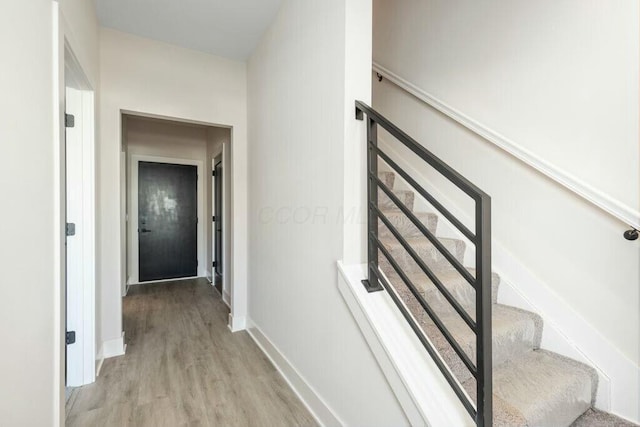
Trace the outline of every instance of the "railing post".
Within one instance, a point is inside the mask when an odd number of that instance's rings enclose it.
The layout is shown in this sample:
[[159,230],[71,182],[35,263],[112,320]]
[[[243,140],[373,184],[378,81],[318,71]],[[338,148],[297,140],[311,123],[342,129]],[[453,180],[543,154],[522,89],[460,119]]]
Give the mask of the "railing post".
[[476,199],[475,218],[476,242],[476,330],[477,378],[477,415],[476,424],[480,427],[491,427],[493,419],[492,404],[492,334],[491,323],[492,297],[491,242],[491,198],[486,195],[482,195]]
[[378,188],[376,180],[378,173],[377,148],[377,124],[373,118],[368,117],[367,122],[367,204],[368,219],[367,221],[368,255],[368,280],[364,280],[363,284],[368,292],[374,292],[383,290],[378,277],[378,268],[379,252],[377,244],[378,230],[378,219],[376,210],[371,207],[378,206]]

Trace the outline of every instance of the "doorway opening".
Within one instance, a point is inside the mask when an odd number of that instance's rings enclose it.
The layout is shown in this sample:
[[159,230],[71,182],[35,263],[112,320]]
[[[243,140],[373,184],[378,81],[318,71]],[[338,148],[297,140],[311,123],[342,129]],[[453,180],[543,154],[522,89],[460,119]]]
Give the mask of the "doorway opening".
[[[216,284],[217,270],[221,276],[229,254],[227,223],[220,223],[218,244],[213,238],[216,234],[216,222],[211,220],[216,216],[225,217],[225,212],[216,213],[215,206],[229,206],[224,200],[231,195],[224,187],[216,192],[213,175],[216,157],[221,160],[220,184],[228,182],[228,168],[224,167],[223,151],[230,152],[231,129],[227,128],[133,113],[122,113],[122,144],[121,161],[123,173],[121,187],[125,196],[122,202],[124,269],[123,297],[131,286],[149,283],[200,277]],[[229,283],[222,279],[219,286],[220,293],[229,295]],[[215,263],[220,260],[219,271]]]

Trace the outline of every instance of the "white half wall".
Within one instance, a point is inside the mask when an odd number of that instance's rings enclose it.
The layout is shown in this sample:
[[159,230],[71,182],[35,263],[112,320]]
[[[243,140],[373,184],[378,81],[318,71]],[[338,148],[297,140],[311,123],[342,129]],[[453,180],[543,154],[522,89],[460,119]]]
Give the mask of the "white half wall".
[[[358,148],[347,150],[353,144],[365,144],[364,139],[346,141],[346,135],[362,136],[362,129],[347,129],[347,123],[355,122],[355,98],[370,98],[370,72],[371,2],[366,0],[330,0],[319,2],[285,0],[276,18],[249,61],[248,74],[249,100],[250,242],[249,287],[251,324],[261,332],[259,341],[278,351],[269,352],[292,384],[306,383],[298,389],[303,398],[310,389],[316,394],[306,401],[325,425],[336,425],[336,418],[345,426],[376,426],[407,425],[406,417],[338,290],[336,261],[342,258],[348,246],[354,259],[359,256],[362,242],[345,242],[344,212],[346,187],[345,170],[359,165],[344,164]],[[347,61],[347,40],[360,40],[363,51]]]
[[247,204],[246,99],[246,64],[103,28],[100,34],[100,82],[102,95],[100,99],[100,132],[101,142],[98,157],[100,174],[99,179],[99,202],[102,212],[99,222],[100,238],[99,243],[100,263],[99,276],[102,282],[102,314],[100,322],[103,342],[119,338],[122,332],[121,284],[125,266],[119,257],[126,243],[120,236],[120,216],[123,208],[120,197],[121,113],[127,112],[208,125],[231,127],[233,146],[234,195],[232,210],[235,223],[233,238],[233,268],[232,311],[242,317],[246,316],[247,230],[246,221]]

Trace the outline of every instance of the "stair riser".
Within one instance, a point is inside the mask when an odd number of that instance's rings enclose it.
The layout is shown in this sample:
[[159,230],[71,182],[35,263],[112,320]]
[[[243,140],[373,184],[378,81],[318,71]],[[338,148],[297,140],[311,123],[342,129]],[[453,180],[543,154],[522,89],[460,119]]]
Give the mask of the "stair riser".
[[[409,210],[413,211],[414,205],[414,199],[415,197],[413,192],[405,191],[394,191],[394,193],[398,198]],[[399,209],[396,204],[392,201],[384,191],[380,190],[378,194],[378,203],[381,210]]]
[[395,181],[395,173],[391,172],[380,172],[379,170],[378,175],[380,179],[389,189],[393,189]]
[[[454,281],[442,282],[450,293],[470,315],[473,318],[475,318],[476,294],[475,290],[464,278],[460,277]],[[423,285],[424,289],[423,294],[429,303],[438,308],[444,314],[452,314],[454,310],[439,290],[433,284],[429,283],[428,285]],[[496,305],[499,286],[499,281],[492,281],[492,303]]]

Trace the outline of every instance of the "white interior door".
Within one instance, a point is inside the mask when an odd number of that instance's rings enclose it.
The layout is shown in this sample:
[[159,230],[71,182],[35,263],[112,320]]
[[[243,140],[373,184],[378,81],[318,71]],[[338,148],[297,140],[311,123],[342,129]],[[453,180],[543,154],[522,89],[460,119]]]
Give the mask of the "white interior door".
[[66,249],[66,325],[67,333],[72,332],[75,336],[75,343],[67,343],[66,350],[66,386],[77,386],[83,384],[83,376],[82,367],[83,363],[82,344],[83,335],[82,308],[82,266],[83,244],[82,173],[83,158],[82,147],[82,95],[78,89],[66,88],[65,112],[68,116],[65,135],[66,151],[65,161],[66,165],[66,218],[67,226]]
[[95,382],[96,372],[95,313],[95,190],[94,125],[93,127],[94,101],[93,92],[67,87],[65,91],[65,110],[73,119],[66,120],[65,135],[65,155],[66,221],[68,225],[66,241],[66,332],[74,332],[75,342],[66,344],[66,385],[73,387]]

